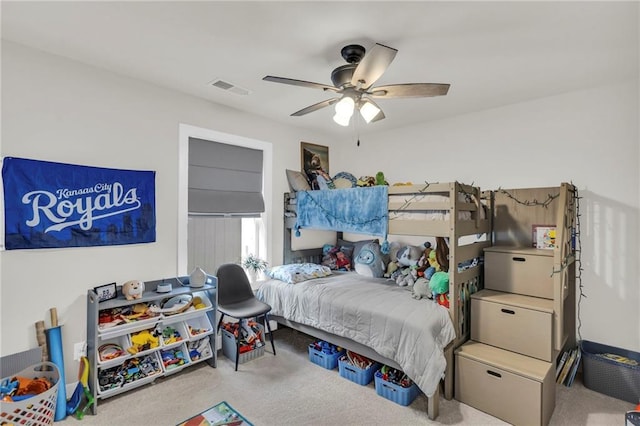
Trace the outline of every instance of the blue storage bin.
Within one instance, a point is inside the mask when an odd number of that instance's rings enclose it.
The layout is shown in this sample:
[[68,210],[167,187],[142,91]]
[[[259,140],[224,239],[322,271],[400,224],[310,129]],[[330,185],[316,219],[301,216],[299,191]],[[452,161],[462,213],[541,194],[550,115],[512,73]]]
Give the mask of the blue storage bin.
[[375,372],[375,386],[377,394],[396,403],[404,406],[408,406],[413,402],[420,392],[418,386],[412,382],[411,386],[406,388],[391,382],[384,380],[381,372],[379,370]]
[[362,369],[350,363],[348,359],[344,356],[339,359],[338,365],[339,367],[339,375],[360,385],[368,385],[373,380],[375,372],[380,368],[380,364],[374,362],[368,369]]
[[309,357],[310,361],[326,369],[332,370],[338,367],[338,361],[341,356],[345,354],[345,350],[341,350],[334,353],[326,353],[316,349],[314,344],[309,344]]

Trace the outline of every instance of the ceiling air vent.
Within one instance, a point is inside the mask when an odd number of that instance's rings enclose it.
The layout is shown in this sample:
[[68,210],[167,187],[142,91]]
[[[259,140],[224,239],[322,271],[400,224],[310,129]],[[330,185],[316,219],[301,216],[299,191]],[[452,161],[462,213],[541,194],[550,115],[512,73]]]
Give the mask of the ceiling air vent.
[[216,79],[208,83],[211,86],[240,95],[247,95],[251,93],[248,89],[243,88],[232,83],[221,79]]

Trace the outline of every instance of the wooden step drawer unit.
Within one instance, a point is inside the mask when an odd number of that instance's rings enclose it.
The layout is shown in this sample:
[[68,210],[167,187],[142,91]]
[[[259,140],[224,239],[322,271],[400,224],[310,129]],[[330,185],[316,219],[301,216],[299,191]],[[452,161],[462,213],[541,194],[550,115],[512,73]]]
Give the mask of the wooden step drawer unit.
[[485,288],[500,291],[550,299],[554,299],[553,282],[553,250],[549,250],[530,248],[519,248],[495,246],[484,249],[485,259]]
[[471,340],[483,343],[549,362],[553,360],[552,336],[553,324],[553,301],[551,300],[484,289],[471,296]]
[[474,341],[469,341],[455,350],[455,399],[515,425],[547,425],[555,408],[555,384],[553,363],[549,363]]

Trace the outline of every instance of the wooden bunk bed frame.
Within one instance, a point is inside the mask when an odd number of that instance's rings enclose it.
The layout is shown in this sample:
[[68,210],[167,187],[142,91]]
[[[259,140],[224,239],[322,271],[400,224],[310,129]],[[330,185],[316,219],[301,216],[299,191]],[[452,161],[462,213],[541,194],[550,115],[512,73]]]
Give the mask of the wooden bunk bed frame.
[[[416,185],[388,186],[389,199],[388,206],[389,212],[420,213],[427,211],[449,212],[447,220],[423,220],[396,218],[388,221],[388,235],[400,235],[430,237],[446,237],[449,244],[449,282],[450,306],[449,311],[456,333],[456,339],[444,349],[447,362],[444,383],[444,395],[449,401],[453,396],[453,351],[459,346],[469,339],[470,304],[469,295],[483,287],[482,282],[483,272],[481,262],[475,267],[460,271],[457,266],[462,262],[477,258],[482,258],[484,248],[491,245],[492,194],[488,191],[484,193],[477,187],[456,182]],[[291,243],[292,233],[296,220],[296,194],[284,193],[284,251],[283,264],[304,262],[321,263],[322,255],[322,248],[292,251]],[[326,340],[395,368],[400,368],[394,361],[380,356],[377,352],[357,342],[279,317],[271,315],[271,318],[284,325],[317,338]],[[438,416],[439,406],[439,388],[428,402],[428,417],[433,420]],[[487,234],[486,240],[465,245],[459,243],[459,238],[478,234]],[[422,195],[447,195],[446,201],[421,201]],[[458,213],[466,211],[471,213],[470,219],[461,220]],[[484,205],[485,215],[481,214]]]

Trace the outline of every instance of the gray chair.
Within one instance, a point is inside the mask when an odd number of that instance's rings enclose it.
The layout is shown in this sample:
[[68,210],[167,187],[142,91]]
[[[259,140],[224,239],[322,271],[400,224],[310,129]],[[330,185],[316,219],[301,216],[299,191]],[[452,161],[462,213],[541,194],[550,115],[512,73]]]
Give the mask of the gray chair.
[[[268,314],[271,310],[271,306],[261,301],[256,298],[250,283],[244,270],[240,265],[229,263],[221,265],[218,269],[216,274],[218,282],[218,310],[221,314],[217,327],[219,332],[224,317],[228,316],[238,320],[254,318],[259,322],[263,317],[268,331],[274,356],[276,353],[273,338],[269,323]],[[236,350],[235,369],[237,372],[240,352],[240,337],[236,338]]]

